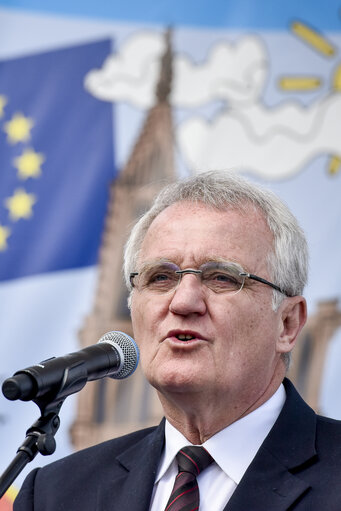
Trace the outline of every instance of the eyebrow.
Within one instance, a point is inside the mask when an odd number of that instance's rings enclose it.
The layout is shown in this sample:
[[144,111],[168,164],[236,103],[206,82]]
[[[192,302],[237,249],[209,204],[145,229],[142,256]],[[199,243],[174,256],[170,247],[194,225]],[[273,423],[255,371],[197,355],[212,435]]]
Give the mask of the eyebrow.
[[178,265],[175,262],[169,259],[163,258],[159,259],[155,259],[143,262],[140,267],[139,272],[151,268],[153,265],[158,264],[174,264]]
[[[205,259],[202,263],[198,265],[199,269],[203,264],[212,263],[218,263],[229,264],[235,267],[238,271],[243,272],[249,272],[248,268],[244,267],[238,262],[231,260],[227,260],[221,257],[212,256]],[[139,272],[147,270],[152,267],[156,264],[172,264],[177,266],[180,268],[179,264],[173,260],[165,258],[158,259],[154,259],[147,261],[143,262],[140,267]]]

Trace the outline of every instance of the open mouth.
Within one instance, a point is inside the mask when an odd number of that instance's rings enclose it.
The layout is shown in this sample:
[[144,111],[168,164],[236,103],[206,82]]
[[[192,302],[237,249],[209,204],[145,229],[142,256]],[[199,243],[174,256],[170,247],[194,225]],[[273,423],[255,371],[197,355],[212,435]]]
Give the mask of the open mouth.
[[195,337],[191,335],[187,334],[180,334],[176,335],[176,337],[178,340],[185,342],[188,341],[195,339]]

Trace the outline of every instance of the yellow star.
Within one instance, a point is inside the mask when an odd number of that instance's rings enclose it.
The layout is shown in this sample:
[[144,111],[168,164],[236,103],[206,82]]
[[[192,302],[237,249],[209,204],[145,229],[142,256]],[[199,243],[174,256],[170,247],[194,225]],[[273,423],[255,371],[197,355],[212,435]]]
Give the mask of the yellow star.
[[26,179],[30,177],[39,177],[41,174],[41,166],[45,159],[42,153],[37,153],[31,149],[26,149],[21,156],[14,159],[14,166],[18,169],[19,173],[19,178]]
[[10,218],[15,221],[21,218],[29,219],[33,214],[32,209],[33,206],[36,202],[36,197],[32,194],[26,193],[24,189],[17,189],[12,197],[7,198],[5,201],[5,205],[9,211]]
[[21,142],[25,142],[29,140],[30,136],[30,131],[33,126],[33,121],[29,118],[19,113],[15,113],[11,120],[5,123],[4,131],[7,133],[9,142],[12,143]]
[[4,108],[7,103],[7,100],[5,96],[4,95],[0,95],[0,116],[1,118],[4,114]]
[[7,239],[9,236],[11,232],[7,227],[0,225],[0,251],[3,251],[7,249]]

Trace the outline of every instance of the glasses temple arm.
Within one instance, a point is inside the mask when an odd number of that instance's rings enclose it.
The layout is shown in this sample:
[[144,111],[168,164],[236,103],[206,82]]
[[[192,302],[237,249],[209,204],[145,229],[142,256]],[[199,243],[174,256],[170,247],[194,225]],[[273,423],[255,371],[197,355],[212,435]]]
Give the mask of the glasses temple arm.
[[267,280],[257,276],[257,275],[252,274],[245,272],[243,272],[239,275],[242,276],[247,277],[253,280],[255,280],[262,283],[267,285],[278,291],[286,296],[290,296],[288,293],[283,290],[283,289]]

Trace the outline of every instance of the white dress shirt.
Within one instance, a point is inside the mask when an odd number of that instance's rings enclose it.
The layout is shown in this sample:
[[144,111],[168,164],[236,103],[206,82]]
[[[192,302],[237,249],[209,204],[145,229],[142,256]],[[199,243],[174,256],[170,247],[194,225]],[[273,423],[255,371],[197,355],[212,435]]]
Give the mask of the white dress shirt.
[[[200,493],[200,511],[222,511],[226,505],[258,450],[278,417],[286,399],[284,386],[282,384],[274,395],[257,409],[219,432],[202,444],[215,461],[199,475],[197,479]],[[178,469],[175,457],[178,451],[185,446],[190,444],[184,436],[166,420],[165,431],[165,447],[158,468],[151,502],[150,511],[161,511],[165,509],[173,488],[174,482]]]

